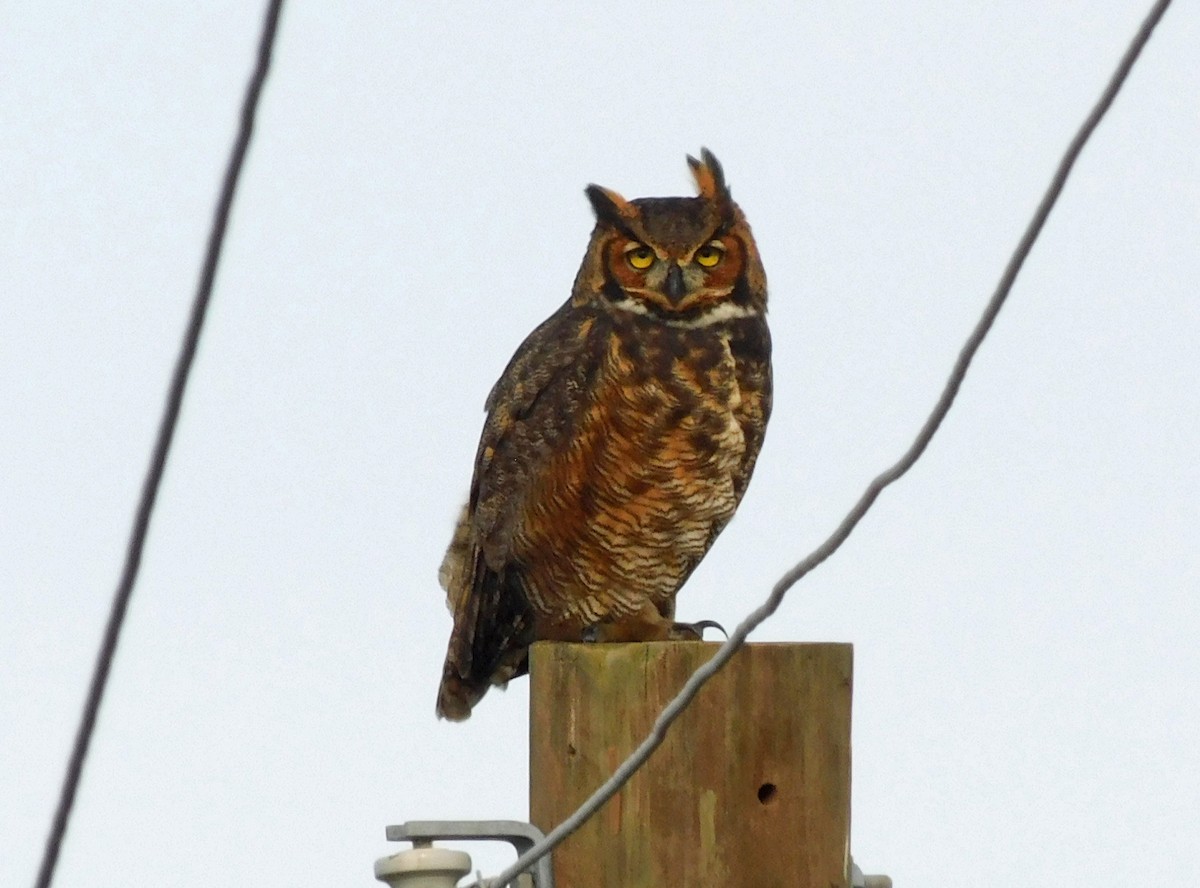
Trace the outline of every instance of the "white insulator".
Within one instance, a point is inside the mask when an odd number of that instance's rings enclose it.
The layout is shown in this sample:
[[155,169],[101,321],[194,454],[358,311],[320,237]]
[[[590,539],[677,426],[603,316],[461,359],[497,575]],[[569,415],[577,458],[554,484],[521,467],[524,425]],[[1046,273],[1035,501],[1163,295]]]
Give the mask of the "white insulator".
[[849,880],[851,888],[894,888],[891,878],[885,875],[865,875],[851,857],[849,864]]
[[449,849],[426,846],[417,847],[375,860],[374,869],[376,878],[394,888],[454,888],[461,877],[471,871],[471,859],[468,853]]

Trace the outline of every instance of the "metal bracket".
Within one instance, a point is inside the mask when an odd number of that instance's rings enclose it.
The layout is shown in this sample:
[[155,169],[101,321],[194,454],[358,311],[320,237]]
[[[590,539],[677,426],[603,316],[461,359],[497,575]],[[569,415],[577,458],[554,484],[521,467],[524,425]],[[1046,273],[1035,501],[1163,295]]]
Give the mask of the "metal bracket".
[[[534,844],[544,838],[542,831],[530,823],[508,820],[485,820],[481,821],[410,821],[397,825],[387,825],[385,832],[387,841],[408,841],[415,844],[435,840],[487,840],[508,842],[515,848],[518,856],[529,850]],[[553,875],[550,854],[541,858],[530,871],[536,888],[554,888]]]

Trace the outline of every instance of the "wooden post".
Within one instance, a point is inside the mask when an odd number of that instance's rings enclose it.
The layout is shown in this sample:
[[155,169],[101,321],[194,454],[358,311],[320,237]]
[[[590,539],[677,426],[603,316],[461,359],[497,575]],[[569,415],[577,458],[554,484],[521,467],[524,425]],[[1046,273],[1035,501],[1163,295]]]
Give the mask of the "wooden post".
[[[656,888],[679,885],[712,888],[829,888],[846,886],[850,819],[850,735],[852,648],[849,644],[752,644],[743,649],[703,689],[641,771],[587,823],[553,853],[556,888]],[[663,706],[716,650],[716,644],[669,642],[636,644],[535,644],[531,650],[530,761],[530,813],[533,824],[548,832],[598,787],[645,737]]]

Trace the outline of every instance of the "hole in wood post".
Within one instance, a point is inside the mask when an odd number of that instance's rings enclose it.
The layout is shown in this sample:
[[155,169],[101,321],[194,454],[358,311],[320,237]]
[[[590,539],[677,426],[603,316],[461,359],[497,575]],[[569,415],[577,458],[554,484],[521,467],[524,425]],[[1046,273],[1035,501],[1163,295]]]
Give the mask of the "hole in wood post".
[[767,805],[774,801],[777,791],[777,786],[773,783],[768,782],[763,784],[758,788],[757,797],[761,804]]

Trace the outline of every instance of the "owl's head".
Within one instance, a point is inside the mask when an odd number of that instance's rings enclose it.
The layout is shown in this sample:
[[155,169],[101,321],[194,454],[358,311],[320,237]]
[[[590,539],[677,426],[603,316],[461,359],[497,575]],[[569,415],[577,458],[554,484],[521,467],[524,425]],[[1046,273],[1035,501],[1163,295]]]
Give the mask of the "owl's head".
[[612,190],[589,184],[586,193],[598,220],[572,293],[575,305],[598,302],[613,309],[630,311],[684,326],[697,326],[766,312],[766,278],[751,231],[740,208],[733,201],[720,164],[711,152],[703,148],[700,159],[687,158],[700,193],[695,197],[642,198],[629,201]]

